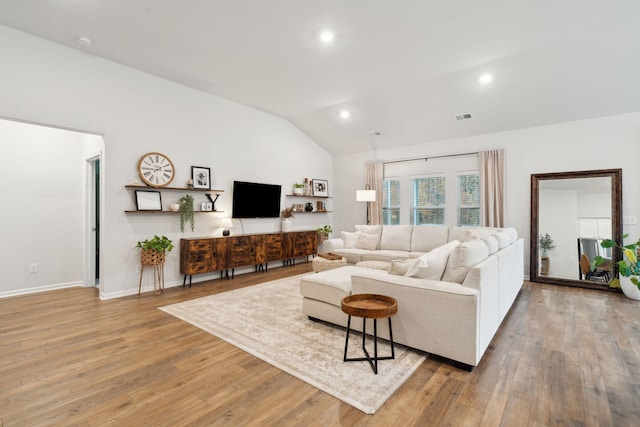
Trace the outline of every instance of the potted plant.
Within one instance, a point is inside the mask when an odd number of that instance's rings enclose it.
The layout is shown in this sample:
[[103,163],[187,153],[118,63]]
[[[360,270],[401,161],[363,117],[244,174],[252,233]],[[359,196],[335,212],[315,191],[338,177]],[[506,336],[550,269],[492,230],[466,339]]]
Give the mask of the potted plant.
[[321,244],[327,239],[329,235],[332,231],[332,227],[330,225],[326,225],[322,227],[321,227],[316,230],[318,234],[318,243]]
[[[606,239],[601,242],[602,248],[618,248],[623,253],[623,259],[618,262],[619,278],[613,278],[609,284],[610,287],[617,288],[621,288],[626,297],[640,301],[640,264],[638,261],[640,258],[640,237],[636,242],[626,245],[621,245],[610,239]],[[592,269],[608,261],[604,258],[600,256],[596,256],[592,262]],[[623,239],[629,236],[624,234]]]
[[545,233],[545,235],[541,235],[539,239],[539,243],[540,247],[542,250],[542,254],[543,258],[548,256],[548,251],[556,247],[553,244],[553,240],[548,233]]
[[303,195],[304,188],[304,184],[300,183],[296,183],[294,184],[293,185],[293,191],[294,195],[300,196]]
[[290,230],[292,225],[292,222],[290,218],[294,218],[293,211],[293,207],[287,207],[281,212],[282,220],[282,232],[286,232]]
[[155,265],[164,263],[166,252],[170,252],[174,247],[171,240],[164,236],[160,236],[154,235],[153,239],[149,239],[142,241],[138,241],[136,245],[137,248],[141,248],[141,260],[143,265]]
[[179,199],[180,228],[183,233],[184,231],[184,227],[187,222],[190,222],[191,230],[193,231],[195,227],[194,204],[194,197],[188,194]]

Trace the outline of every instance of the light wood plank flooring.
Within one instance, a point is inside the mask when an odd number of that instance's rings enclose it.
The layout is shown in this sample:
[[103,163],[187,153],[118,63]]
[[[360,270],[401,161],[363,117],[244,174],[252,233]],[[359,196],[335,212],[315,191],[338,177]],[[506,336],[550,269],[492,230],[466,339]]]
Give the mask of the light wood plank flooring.
[[207,333],[156,309],[161,306],[311,270],[308,262],[297,266],[194,285],[192,289],[174,288],[157,297],[151,293],[101,302],[94,289],[75,288],[0,300],[0,426],[80,425],[207,425],[350,426],[354,425],[485,426],[640,426],[640,304],[614,293],[531,283],[527,283],[479,366],[471,372],[462,371],[446,361],[431,356],[373,416],[369,416]]

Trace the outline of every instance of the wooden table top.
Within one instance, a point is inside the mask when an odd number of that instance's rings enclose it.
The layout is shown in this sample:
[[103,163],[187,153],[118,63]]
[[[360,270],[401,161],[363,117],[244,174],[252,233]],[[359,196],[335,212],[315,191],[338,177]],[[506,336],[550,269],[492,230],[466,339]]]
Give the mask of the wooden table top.
[[355,294],[344,298],[341,300],[341,307],[342,311],[349,315],[364,318],[385,318],[393,316],[397,313],[397,301],[393,298],[388,296],[375,294]]

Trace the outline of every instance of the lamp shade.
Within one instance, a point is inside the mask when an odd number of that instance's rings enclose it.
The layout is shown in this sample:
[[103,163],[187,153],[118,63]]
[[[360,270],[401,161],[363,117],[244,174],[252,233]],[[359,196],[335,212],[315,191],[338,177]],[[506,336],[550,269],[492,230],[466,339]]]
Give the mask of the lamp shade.
[[223,228],[233,228],[233,223],[231,219],[232,218],[222,218],[220,225]]
[[376,191],[374,190],[357,190],[356,193],[356,201],[361,202],[375,202],[376,200]]

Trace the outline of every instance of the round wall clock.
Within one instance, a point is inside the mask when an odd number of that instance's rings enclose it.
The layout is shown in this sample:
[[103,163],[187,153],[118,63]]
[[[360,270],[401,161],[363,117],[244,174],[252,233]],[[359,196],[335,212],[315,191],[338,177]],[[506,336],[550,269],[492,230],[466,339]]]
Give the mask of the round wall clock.
[[150,152],[141,157],[138,163],[138,172],[141,179],[148,185],[155,187],[162,187],[168,185],[173,179],[175,175],[175,169],[173,164],[167,156],[157,152]]

